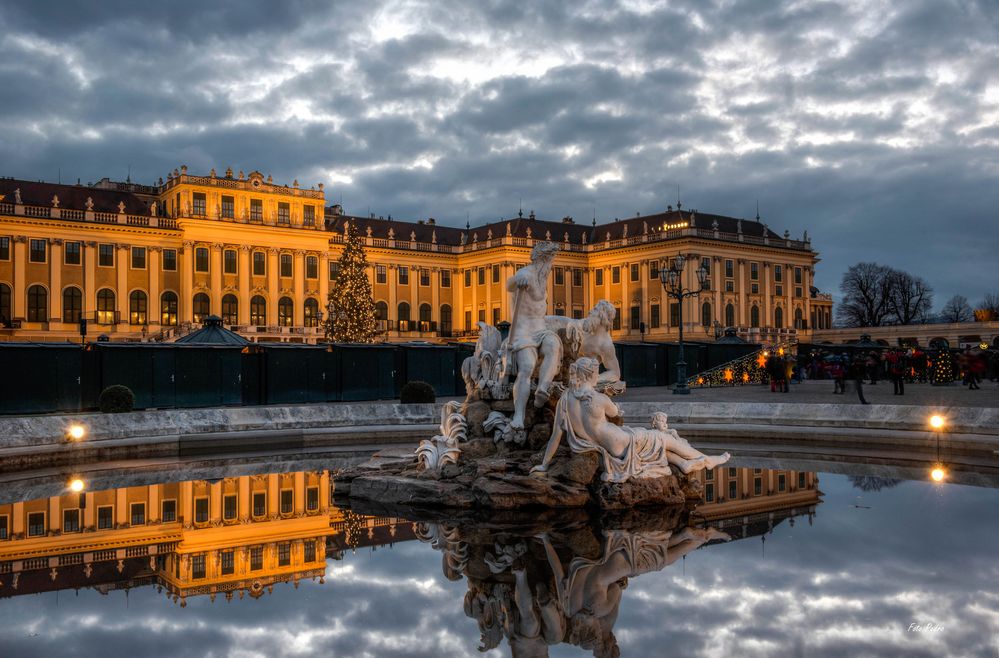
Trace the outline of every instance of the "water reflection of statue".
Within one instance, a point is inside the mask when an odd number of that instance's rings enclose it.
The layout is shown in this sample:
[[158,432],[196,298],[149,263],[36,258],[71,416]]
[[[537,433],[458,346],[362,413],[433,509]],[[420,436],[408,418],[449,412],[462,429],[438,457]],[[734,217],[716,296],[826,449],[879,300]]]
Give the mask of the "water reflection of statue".
[[606,395],[596,390],[599,365],[595,359],[583,356],[570,366],[570,388],[559,400],[556,410],[554,427],[542,463],[532,469],[532,473],[545,473],[564,436],[571,450],[577,453],[596,451],[602,456],[604,481],[623,482],[633,478],[646,478],[670,475],[669,463],[675,465],[684,473],[705,468],[713,468],[729,460],[729,453],[710,457],[698,451],[667,426],[665,413],[653,414],[653,429],[620,426],[613,421],[623,417],[620,408]]
[[514,295],[511,327],[508,339],[508,350],[516,366],[516,377],[513,387],[514,411],[510,426],[516,430],[524,429],[526,408],[531,388],[531,379],[536,367],[540,364],[534,405],[541,408],[548,400],[552,383],[561,366],[562,344],[557,334],[546,326],[545,317],[548,305],[547,294],[548,280],[558,246],[550,242],[540,242],[532,248],[531,263],[521,268],[507,280],[507,289]]

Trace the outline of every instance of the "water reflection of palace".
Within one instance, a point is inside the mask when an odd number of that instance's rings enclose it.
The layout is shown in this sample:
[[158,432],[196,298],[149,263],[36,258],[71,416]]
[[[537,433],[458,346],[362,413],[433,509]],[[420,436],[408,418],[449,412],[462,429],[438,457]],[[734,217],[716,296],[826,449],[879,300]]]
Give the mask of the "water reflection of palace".
[[704,501],[697,506],[694,516],[709,522],[734,538],[740,538],[764,534],[786,518],[793,524],[795,517],[806,515],[810,524],[823,494],[818,488],[818,474],[814,472],[742,467],[719,467],[712,470],[697,471],[691,475],[703,485]]
[[127,487],[0,505],[0,597],[93,586],[103,592],[145,585],[158,585],[183,606],[189,596],[258,597],[278,583],[325,578],[327,557],[339,558],[346,549],[387,544],[414,538],[412,523],[392,517],[382,518],[360,516],[331,505],[332,485],[329,473],[300,471]]

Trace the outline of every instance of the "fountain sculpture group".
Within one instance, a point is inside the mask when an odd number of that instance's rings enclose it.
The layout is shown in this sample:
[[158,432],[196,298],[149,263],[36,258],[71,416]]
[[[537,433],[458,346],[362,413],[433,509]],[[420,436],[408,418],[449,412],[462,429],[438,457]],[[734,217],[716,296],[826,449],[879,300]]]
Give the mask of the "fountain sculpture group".
[[342,479],[352,497],[384,502],[453,507],[518,508],[529,506],[627,508],[638,506],[682,503],[701,494],[687,473],[725,463],[730,455],[708,456],[698,451],[667,425],[666,413],[654,413],[649,428],[624,426],[621,409],[611,399],[626,389],[609,332],[617,310],[607,301],[599,301],[585,319],[546,315],[548,282],[558,245],[542,241],[533,247],[530,264],[519,269],[507,282],[513,309],[508,336],[482,321],[475,351],[462,365],[467,399],[442,405],[440,434],[419,444],[416,459],[351,474]]

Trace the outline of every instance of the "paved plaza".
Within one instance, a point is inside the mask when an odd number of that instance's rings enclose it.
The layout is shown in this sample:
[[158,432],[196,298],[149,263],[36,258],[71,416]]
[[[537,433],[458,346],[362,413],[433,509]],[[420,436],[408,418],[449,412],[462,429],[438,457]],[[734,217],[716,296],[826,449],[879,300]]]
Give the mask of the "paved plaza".
[[[769,384],[695,389],[683,401],[695,402],[699,401],[754,402],[828,404],[860,404],[853,383],[848,381],[846,394],[833,394],[833,380],[814,380],[791,385],[788,393],[771,393]],[[894,395],[891,381],[879,381],[876,385],[864,384],[863,389],[866,400],[872,404],[937,406],[999,407],[999,383],[986,381],[982,382],[980,391],[971,390],[957,382],[947,386],[933,386],[929,384],[906,384],[904,397]],[[632,402],[657,401],[669,401],[680,396],[673,396],[671,389],[664,387],[630,388],[616,400]]]

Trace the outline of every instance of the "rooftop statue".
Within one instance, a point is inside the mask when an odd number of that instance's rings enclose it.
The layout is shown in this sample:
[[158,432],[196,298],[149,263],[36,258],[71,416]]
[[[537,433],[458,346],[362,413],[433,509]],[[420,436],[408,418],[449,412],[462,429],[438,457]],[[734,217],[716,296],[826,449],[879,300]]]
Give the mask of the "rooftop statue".
[[653,415],[651,429],[622,426],[612,422],[623,417],[621,410],[608,396],[596,390],[599,365],[596,359],[581,357],[570,366],[570,387],[557,403],[553,431],[541,464],[531,469],[532,474],[544,474],[549,468],[550,463],[564,436],[573,453],[597,452],[601,457],[603,465],[602,481],[624,482],[632,478],[651,478],[671,475],[670,464],[677,466],[682,473],[687,474],[695,470],[713,468],[728,461],[730,453],[709,457],[698,451],[667,426],[666,413],[658,412]]

